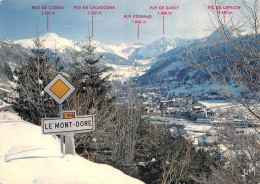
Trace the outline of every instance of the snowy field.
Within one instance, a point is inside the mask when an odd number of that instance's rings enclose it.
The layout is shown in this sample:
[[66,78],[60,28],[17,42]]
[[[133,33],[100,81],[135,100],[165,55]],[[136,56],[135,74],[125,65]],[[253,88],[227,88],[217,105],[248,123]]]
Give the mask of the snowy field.
[[235,105],[225,100],[202,100],[204,101],[199,101],[199,103],[200,103],[207,107],[207,108],[211,108],[224,107],[228,106],[228,107],[233,105]]
[[12,113],[6,112],[0,112],[0,184],[138,184],[143,182],[131,177],[108,165],[94,163],[83,158],[77,155],[69,155],[63,156],[60,152],[60,145],[59,140],[56,136],[50,135],[42,135],[40,127],[21,120],[20,117]]
[[241,108],[242,105],[241,104],[237,104],[230,102],[229,102],[225,100],[208,100],[204,101],[199,101],[199,103],[203,104],[203,105],[207,107],[205,108],[211,108],[213,110],[220,109],[224,110],[225,109],[227,110],[232,108],[232,109],[236,108],[235,109]]
[[110,80],[114,80],[125,81],[132,77],[136,77],[145,74],[146,70],[147,70],[150,68],[146,66],[121,66],[113,64],[106,64],[107,67],[111,67],[115,70],[104,73],[106,74],[103,75],[106,76],[109,74],[113,74],[112,75],[109,79]]

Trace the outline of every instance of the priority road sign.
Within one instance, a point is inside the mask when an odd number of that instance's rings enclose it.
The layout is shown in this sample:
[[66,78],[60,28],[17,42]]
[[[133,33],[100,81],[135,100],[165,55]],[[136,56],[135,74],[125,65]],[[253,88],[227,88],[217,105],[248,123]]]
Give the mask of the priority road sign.
[[46,92],[60,104],[62,104],[62,102],[76,89],[60,74],[58,74],[44,89]]

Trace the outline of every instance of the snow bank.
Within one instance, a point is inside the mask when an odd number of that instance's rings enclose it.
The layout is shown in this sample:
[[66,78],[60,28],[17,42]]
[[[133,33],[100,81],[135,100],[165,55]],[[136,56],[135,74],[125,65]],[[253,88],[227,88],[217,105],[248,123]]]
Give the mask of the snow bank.
[[0,184],[65,184],[126,184],[137,184],[142,182],[136,179],[126,175],[120,171],[108,165],[94,163],[79,156],[67,155],[64,158],[60,151],[60,146],[59,141],[56,136],[48,135],[42,135],[40,127],[21,120],[18,115],[6,112],[0,112]]

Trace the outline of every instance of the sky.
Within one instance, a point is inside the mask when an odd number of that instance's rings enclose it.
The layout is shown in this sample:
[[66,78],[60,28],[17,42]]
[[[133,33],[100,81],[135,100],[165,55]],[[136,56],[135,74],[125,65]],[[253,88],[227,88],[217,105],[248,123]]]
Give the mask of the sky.
[[[145,43],[157,40],[162,37],[200,38],[210,34],[208,27],[209,23],[208,6],[211,0],[4,0],[0,1],[0,38],[12,40],[28,39],[35,36],[37,30],[43,35],[47,33],[57,33],[59,36],[78,41],[84,40],[88,34],[92,34],[92,28],[94,39],[103,43],[111,43],[113,44],[126,42],[131,43],[136,43],[140,42]],[[83,6],[115,6],[115,9],[109,10],[99,10],[83,9]],[[63,10],[51,9],[42,9],[42,6],[64,6]],[[149,15],[153,18],[133,18],[133,15]],[[180,7],[176,10],[165,10],[166,6]],[[136,20],[142,20],[141,24],[131,22]],[[91,15],[91,12],[102,14],[103,15]],[[165,12],[169,15],[157,15],[162,12]],[[157,10],[152,10],[150,6],[157,7]],[[74,6],[81,6],[81,9],[75,9]],[[40,9],[32,9],[33,6],[40,7]],[[131,15],[131,18],[125,18],[125,15]],[[45,12],[50,13],[51,15],[45,15]],[[158,8],[163,7],[165,8],[162,10]],[[232,6],[238,3],[233,3]]]

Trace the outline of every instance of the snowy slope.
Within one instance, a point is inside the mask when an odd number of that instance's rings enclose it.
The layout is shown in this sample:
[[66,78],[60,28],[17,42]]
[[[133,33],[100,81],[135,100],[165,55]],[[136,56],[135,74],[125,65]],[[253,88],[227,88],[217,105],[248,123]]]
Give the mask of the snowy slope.
[[[59,52],[63,53],[65,49],[74,49],[75,47],[75,50],[80,51],[82,47],[82,43],[75,43],[74,41],[61,37],[55,33],[48,33],[40,37],[44,42],[45,48],[48,48],[53,50],[58,48]],[[96,52],[107,53],[111,53],[127,59],[130,54],[136,49],[144,45],[142,45],[126,43],[123,43],[115,45],[103,44],[95,40],[92,40],[94,45],[96,46]],[[14,43],[19,44],[26,48],[33,48],[34,43],[32,39],[25,39],[23,40],[18,40]]]
[[[44,40],[44,44],[45,48],[48,48],[53,50],[58,49],[59,51],[59,52],[63,53],[66,48],[74,49],[78,51],[82,49],[79,46],[75,45],[73,41],[65,38],[63,38],[59,36],[55,33],[48,33],[43,36],[39,37],[42,39],[40,40]],[[17,44],[19,44],[26,48],[33,48],[34,44],[32,39],[25,39],[23,40],[18,40],[14,42]]]
[[97,41],[94,41],[95,44],[97,48],[96,47],[96,52],[104,53],[110,53],[115,54],[126,59],[137,49],[143,46],[142,44],[139,44],[123,43],[115,45],[106,45],[101,43]]
[[25,48],[20,45],[8,40],[0,38],[0,83],[4,82],[5,83],[9,83],[10,78],[10,74],[9,70],[10,68],[13,72],[17,66],[21,66],[20,65],[21,60],[25,61],[27,60],[27,56],[29,56],[32,54],[30,50]]
[[[166,90],[170,93],[178,94],[183,93],[187,95],[191,95],[198,96],[203,92],[208,92],[216,90],[211,79],[209,75],[189,65],[192,61],[201,62],[209,62],[208,52],[206,50],[210,51],[211,57],[216,56],[220,56],[221,54],[226,52],[226,48],[227,46],[222,38],[219,30],[217,30],[207,37],[197,40],[187,46],[179,46],[161,55],[154,59],[156,61],[144,75],[139,78],[142,85],[149,85],[154,86],[154,83],[158,83],[158,85]],[[226,63],[221,61],[221,59],[216,60],[217,65],[214,66],[216,71],[220,71],[224,68]],[[215,40],[218,40],[218,49],[211,43],[216,43]]]
[[171,50],[178,47],[185,46],[186,46],[194,42],[194,39],[187,39],[189,40],[178,38],[171,38],[163,37],[151,43],[147,44],[142,47],[135,49],[135,50],[129,57],[130,59],[141,60],[146,60],[157,57],[162,54],[166,53]]
[[108,75],[111,75],[109,79],[110,80],[118,80],[124,82],[128,80],[129,78],[133,77],[137,77],[142,75],[145,74],[146,70],[150,69],[149,68],[149,66],[146,67],[142,66],[124,65],[126,66],[121,65],[121,66],[113,64],[107,64],[106,66],[114,69],[111,71],[109,71],[104,74],[104,77]]
[[22,60],[26,60],[26,56],[32,55],[31,54],[30,50],[25,48],[18,44],[17,44],[14,42],[4,39],[0,39],[0,63],[5,62],[10,63],[8,64],[13,66],[15,65],[19,65],[19,61],[20,62],[22,58]]
[[21,120],[17,115],[6,112],[0,112],[0,184],[65,184],[133,184],[144,183],[140,181],[124,174],[120,171],[108,165],[97,164],[87,160],[79,156],[67,155],[64,158],[60,152],[60,146],[59,141],[56,136],[48,135],[42,135],[40,127]]
[[153,58],[158,56],[176,47],[176,43],[175,43],[174,39],[171,39],[164,37],[152,43],[150,43],[140,48],[135,50],[131,55],[130,57],[131,59],[144,60]]

